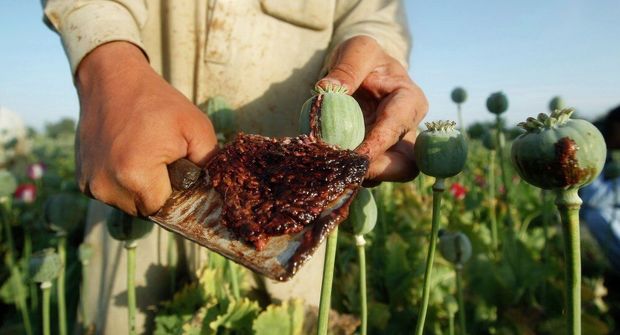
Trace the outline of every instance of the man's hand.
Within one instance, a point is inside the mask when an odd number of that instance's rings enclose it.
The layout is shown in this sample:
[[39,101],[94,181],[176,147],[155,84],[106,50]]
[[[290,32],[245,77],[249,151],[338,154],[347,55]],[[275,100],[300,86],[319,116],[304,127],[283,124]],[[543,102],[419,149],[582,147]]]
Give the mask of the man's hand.
[[410,79],[406,70],[398,61],[384,52],[381,47],[373,38],[365,36],[356,36],[341,44],[330,61],[329,72],[318,84],[323,87],[329,83],[343,85],[351,92],[360,105],[364,113],[367,131],[364,142],[355,150],[360,153],[368,155],[371,162],[367,177],[371,184],[383,181],[407,181],[416,177],[419,172],[415,163],[413,149],[418,125],[428,111],[428,105],[425,95],[417,85]]
[[151,215],[160,208],[172,192],[166,165],[184,156],[201,167],[215,151],[217,142],[213,128],[207,117],[183,95],[172,87],[152,69],[138,47],[126,42],[113,42],[98,47],[83,60],[78,68],[76,82],[80,99],[81,112],[76,139],[76,154],[78,181],[82,192],[133,215]]

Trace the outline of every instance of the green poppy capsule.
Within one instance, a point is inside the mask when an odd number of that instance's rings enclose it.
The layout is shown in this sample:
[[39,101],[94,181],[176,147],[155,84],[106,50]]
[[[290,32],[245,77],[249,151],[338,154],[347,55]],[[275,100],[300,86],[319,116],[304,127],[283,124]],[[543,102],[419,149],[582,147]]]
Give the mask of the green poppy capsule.
[[502,114],[507,110],[509,105],[508,100],[506,96],[503,92],[498,92],[491,94],[488,98],[486,102],[487,109],[492,113],[498,115]]
[[113,209],[108,216],[107,221],[107,227],[108,231],[113,238],[120,241],[128,241],[137,240],[147,235],[152,229],[154,224],[152,222],[131,216],[123,212],[116,209]]
[[469,260],[472,254],[472,246],[468,236],[460,232],[441,232],[438,247],[443,257],[450,262],[458,266],[461,266]]
[[536,118],[531,117],[518,125],[527,131],[516,138],[512,145],[511,156],[512,162],[520,176],[529,183],[542,189],[577,189],[590,183],[601,173],[606,157],[606,147],[603,136],[595,126],[584,120],[570,118],[574,109],[556,110],[549,115],[542,113]]
[[459,104],[463,103],[466,101],[467,97],[467,92],[461,87],[456,87],[451,93],[451,98],[454,103]]
[[552,98],[549,103],[549,108],[550,112],[552,112],[558,109],[563,109],[565,108],[565,104],[563,99],[559,96],[556,96]]
[[[482,143],[485,148],[489,150],[496,150],[497,148],[497,130],[495,129],[486,129],[482,137]],[[500,146],[504,146],[505,144],[505,137],[503,133],[504,132],[500,133]]]
[[361,188],[352,202],[349,208],[349,216],[343,227],[355,235],[363,235],[367,234],[373,230],[377,221],[377,206],[371,191],[366,188]]
[[28,268],[31,280],[39,283],[50,282],[58,276],[63,266],[62,261],[57,253],[51,248],[47,248],[32,254]]
[[355,99],[351,96],[347,94],[347,88],[340,86],[328,86],[327,88],[317,87],[315,89],[314,96],[307,100],[302,107],[300,118],[300,131],[304,134],[315,134],[325,142],[339,147],[343,149],[354,149],[362,143],[365,135],[365,130],[364,117],[361,108]]
[[46,201],[44,207],[44,218],[47,224],[55,231],[63,231],[65,232],[72,231],[78,227],[85,218],[88,204],[87,198],[78,194],[65,192],[52,195]]
[[427,175],[439,178],[446,178],[454,176],[462,171],[466,163],[468,149],[467,144],[461,132],[455,128],[456,124],[454,121],[435,121],[426,123],[428,129],[420,133],[417,138],[414,148],[415,159],[420,171]]

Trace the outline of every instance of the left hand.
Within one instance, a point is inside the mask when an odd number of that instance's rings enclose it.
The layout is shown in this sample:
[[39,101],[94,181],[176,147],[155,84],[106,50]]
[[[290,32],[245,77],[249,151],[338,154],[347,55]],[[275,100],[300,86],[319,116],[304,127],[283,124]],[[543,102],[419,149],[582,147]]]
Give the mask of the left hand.
[[344,85],[358,102],[364,114],[367,129],[365,139],[356,151],[369,157],[371,162],[367,175],[367,185],[375,185],[383,181],[395,181],[402,182],[414,179],[419,173],[414,157],[413,150],[418,125],[427,113],[428,109],[427,99],[422,91],[410,78],[405,68],[395,59],[386,53],[373,38],[366,36],[356,36],[339,45],[330,62],[327,75],[317,83],[324,88],[327,84]]

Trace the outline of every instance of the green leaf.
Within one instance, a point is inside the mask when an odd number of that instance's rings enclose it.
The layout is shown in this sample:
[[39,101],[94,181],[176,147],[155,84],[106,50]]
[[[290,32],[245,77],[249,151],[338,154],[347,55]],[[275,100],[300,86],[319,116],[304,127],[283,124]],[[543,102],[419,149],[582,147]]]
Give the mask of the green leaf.
[[186,286],[174,295],[172,301],[165,303],[166,309],[173,312],[178,314],[189,313],[194,313],[204,303],[206,298],[203,288],[195,284],[190,285]]
[[207,305],[201,308],[195,313],[191,319],[184,323],[182,327],[182,331],[183,335],[201,335],[203,332],[203,328],[204,320],[207,314],[207,310],[211,307],[217,303],[213,301],[211,303],[207,303]]
[[292,335],[301,335],[304,321],[304,306],[302,301],[298,299],[283,302],[280,306],[272,305],[268,306],[266,310],[259,315],[254,322],[252,329],[254,330],[254,335],[269,335],[273,334]]
[[76,123],[73,119],[69,118],[63,118],[56,122],[50,123],[46,123],[45,128],[46,135],[52,138],[56,138],[64,134],[68,134],[73,135],[75,132],[76,127]]
[[15,281],[13,276],[11,275],[10,277],[6,278],[6,279],[2,284],[0,287],[0,301],[1,301],[6,304],[13,304],[16,300],[15,301],[16,296],[14,288],[15,285],[13,284]]
[[183,317],[179,315],[159,315],[155,317],[155,330],[154,335],[182,334],[181,329],[182,326],[185,321]]
[[250,301],[247,297],[238,301],[231,301],[228,305],[226,312],[220,315],[213,321],[209,323],[209,328],[217,332],[221,327],[222,328],[239,331],[243,333],[250,333],[251,331],[252,322],[260,310],[258,303],[254,301]]
[[209,324],[217,319],[220,313],[220,307],[222,307],[216,304],[218,303],[214,300],[212,305],[208,306],[208,308],[206,308],[206,312],[203,317],[201,335],[212,335],[217,333],[218,332],[212,330],[209,326]]
[[17,180],[10,172],[6,170],[0,169],[0,198],[5,197],[10,197],[14,192],[17,187]]
[[386,241],[385,270],[386,286],[388,290],[391,302],[405,302],[407,295],[402,293],[406,292],[411,280],[413,271],[411,270],[409,258],[407,256],[408,245],[398,234],[391,234]]
[[57,229],[70,232],[76,229],[85,220],[88,204],[88,198],[78,194],[66,192],[55,194],[49,197],[45,203],[44,208],[44,214],[46,222]]
[[378,302],[371,301],[368,306],[368,316],[369,318],[368,323],[370,328],[374,328],[378,329],[382,331],[386,329],[390,321],[391,316],[390,307],[389,305]]
[[228,286],[227,281],[223,278],[224,274],[224,268],[223,266],[219,268],[213,268],[205,267],[199,275],[199,282],[203,290],[206,297],[212,297],[221,303],[225,303],[229,300],[231,295]]

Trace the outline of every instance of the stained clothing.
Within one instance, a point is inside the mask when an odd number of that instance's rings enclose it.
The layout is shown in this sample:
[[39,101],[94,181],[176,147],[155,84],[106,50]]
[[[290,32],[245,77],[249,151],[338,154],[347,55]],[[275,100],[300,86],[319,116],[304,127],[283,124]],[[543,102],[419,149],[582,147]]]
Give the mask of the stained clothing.
[[[86,54],[101,44],[113,41],[128,41],[141,48],[156,71],[198,106],[203,106],[210,96],[223,96],[234,109],[238,129],[245,132],[274,136],[296,135],[299,110],[316,81],[324,74],[330,56],[338,45],[355,35],[366,35],[375,38],[386,52],[407,67],[410,39],[402,2],[394,0],[315,0],[300,1],[280,0],[197,0],[193,1],[129,0],[106,1],[100,0],[43,0],[46,23],[60,34],[73,74]],[[91,263],[92,272],[87,300],[98,330],[103,333],[126,332],[124,301],[125,257],[120,244],[109,238],[103,224],[106,209],[99,202],[91,205],[86,240],[95,246],[95,258]],[[158,261],[166,249],[166,238],[157,239],[163,233],[157,230],[139,243],[137,276],[138,301],[142,306],[137,322],[141,327],[145,321],[146,305],[159,303],[157,292],[164,290],[165,280],[154,279],[165,274]],[[319,251],[292,283],[282,286],[267,282],[267,286],[275,297],[301,296],[310,304],[318,305],[323,254]],[[193,245],[187,249],[191,269],[198,267],[201,249]]]
[[403,5],[396,1],[346,1],[324,0],[294,1],[287,0],[179,1],[143,1],[137,0],[92,1],[49,0],[45,7],[46,18],[60,34],[73,71],[87,53],[102,43],[119,40],[129,41],[142,48],[156,71],[197,105],[204,103],[210,96],[224,96],[237,111],[240,130],[268,135],[291,135],[296,133],[298,110],[321,73],[328,54],[344,40],[356,35],[368,35],[374,37],[388,53],[404,64],[408,58],[409,42]]

